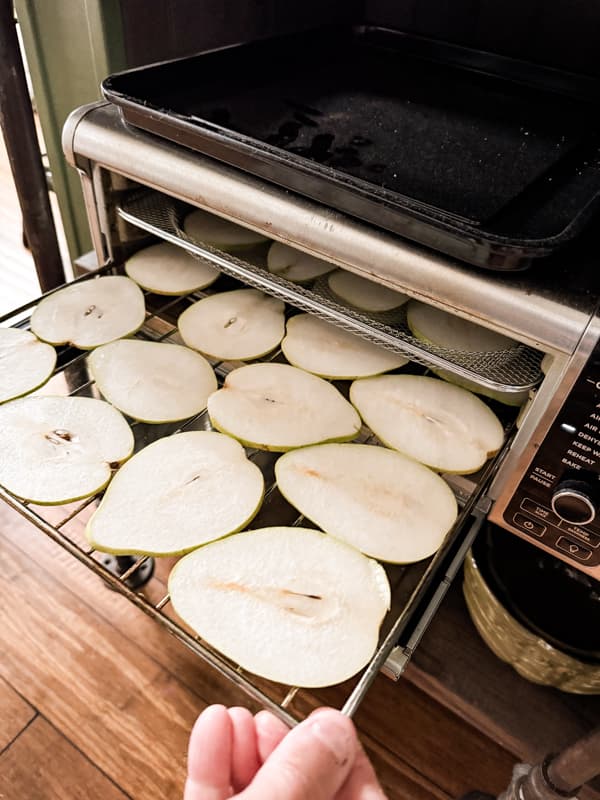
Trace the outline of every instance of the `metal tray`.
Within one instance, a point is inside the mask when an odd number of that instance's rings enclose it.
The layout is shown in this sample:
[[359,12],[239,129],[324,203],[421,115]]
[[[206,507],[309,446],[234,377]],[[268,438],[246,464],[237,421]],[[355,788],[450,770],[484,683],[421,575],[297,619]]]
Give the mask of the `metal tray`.
[[[376,654],[364,671],[346,684],[347,696],[342,711],[353,714],[380,670],[394,679],[399,678],[459,568],[489,509],[485,491],[511,441],[515,412],[505,410],[506,438],[504,450],[477,475],[449,480],[461,507],[458,519],[437,553],[429,559],[407,566],[385,565],[392,588],[392,606],[384,621]],[[254,699],[290,724],[294,724],[306,708],[302,691],[256,678],[219,654],[182,624],[171,609],[163,584],[152,578],[140,589],[135,578],[151,576],[152,560],[146,557],[134,559],[123,573],[115,558],[91,549],[81,533],[82,527],[101,498],[101,493],[85,500],[59,507],[38,506],[19,500],[0,487],[0,498],[64,548],[109,585],[166,628],[189,648]],[[59,348],[56,374],[36,393],[100,397],[99,392],[88,373],[85,353],[65,345]],[[183,298],[160,298],[146,293],[146,322],[136,336],[147,340],[180,343],[175,322],[179,313],[206,293],[198,292]],[[247,455],[264,471],[266,488],[263,506],[251,526],[310,524],[282,498],[274,484],[273,467],[277,454],[247,449]],[[181,423],[150,425],[130,420],[138,450],[158,438],[183,430],[210,430],[208,415],[204,412]],[[0,324],[28,328],[29,316],[38,301],[34,301],[0,318]],[[220,381],[238,364],[213,361],[212,365]],[[105,267],[78,280],[92,280],[95,275],[119,272],[115,267]],[[231,279],[222,276],[210,291],[231,288]],[[371,432],[364,427],[358,441],[378,444]],[[268,358],[277,359],[281,355],[277,351]]]
[[541,365],[542,353],[519,342],[509,349],[493,352],[463,352],[424,342],[413,336],[406,321],[405,307],[385,314],[370,314],[342,304],[329,290],[326,278],[317,280],[306,286],[300,286],[268,271],[264,252],[257,248],[243,259],[192,239],[183,230],[184,218],[195,208],[158,192],[142,190],[136,191],[121,202],[116,212],[127,222],[185,249],[216,266],[224,272],[260,290],[275,296],[300,309],[315,314],[368,340],[393,351],[402,353],[415,362],[427,367],[442,369],[494,391],[519,394],[536,386],[542,379]]
[[577,235],[597,207],[600,188],[600,129],[597,122],[598,84],[593,79],[390,30],[364,27],[323,29],[240,45],[108,76],[101,86],[106,98],[119,106],[128,122],[470,263],[499,270],[524,268],[531,259],[546,256]]

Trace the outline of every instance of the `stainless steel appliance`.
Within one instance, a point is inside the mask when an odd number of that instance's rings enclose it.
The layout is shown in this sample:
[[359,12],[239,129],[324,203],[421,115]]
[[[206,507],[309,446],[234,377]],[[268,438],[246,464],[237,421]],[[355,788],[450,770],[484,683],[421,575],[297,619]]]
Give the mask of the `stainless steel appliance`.
[[[424,370],[436,367],[490,391],[529,396],[521,407],[502,411],[507,440],[501,452],[474,476],[446,476],[461,505],[460,516],[439,552],[425,563],[389,569],[394,596],[375,657],[349,689],[344,711],[354,713],[379,670],[399,679],[485,519],[489,519],[596,579],[600,578],[600,329],[595,246],[589,230],[580,232],[567,246],[527,271],[496,272],[477,268],[376,225],[266,179],[129,124],[114,104],[101,101],[74,111],[63,130],[63,146],[68,160],[79,172],[100,273],[119,271],[129,255],[156,238],[169,241],[220,267],[224,275],[285,300],[290,306],[315,314],[380,345],[406,354]],[[478,324],[513,338],[515,346],[499,353],[461,353],[415,340],[401,315],[392,318],[370,315],[340,304],[321,281],[301,287],[269,272],[261,260],[248,261],[192,240],[183,232],[182,219],[193,207],[199,207]],[[152,570],[150,559],[116,563],[89,548],[78,532],[98,498],[53,512],[22,503],[0,488],[2,498],[257,700],[286,719],[297,690],[258,682],[188,632],[170,612],[168,595],[136,591],[136,584]],[[52,386],[57,392],[93,395],[97,391],[87,372],[84,353],[63,348]],[[139,336],[168,342],[176,336],[176,312],[195,297],[160,302],[149,297],[146,323]],[[271,480],[264,507],[254,525],[299,522],[280,502]],[[178,428],[135,425],[137,447]],[[6,316],[0,323],[26,326],[33,303]],[[274,458],[255,451],[251,455],[269,476]],[[204,429],[209,423],[204,413],[185,425]],[[222,378],[233,365],[214,363],[218,375]]]

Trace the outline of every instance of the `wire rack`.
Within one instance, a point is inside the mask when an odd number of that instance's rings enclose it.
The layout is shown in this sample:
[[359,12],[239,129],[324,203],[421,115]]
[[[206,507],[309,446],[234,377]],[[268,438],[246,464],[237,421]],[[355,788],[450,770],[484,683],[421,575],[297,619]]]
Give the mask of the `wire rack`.
[[119,215],[126,221],[163,239],[184,247],[201,259],[218,267],[225,273],[241,280],[245,283],[277,297],[298,308],[316,315],[392,351],[401,353],[414,362],[433,369],[441,369],[498,392],[521,393],[537,385],[542,379],[541,365],[542,353],[519,342],[507,349],[488,352],[468,352],[450,349],[424,342],[413,336],[407,324],[405,307],[385,314],[369,314],[341,303],[329,289],[327,279],[318,279],[308,286],[301,286],[269,271],[259,249],[253,256],[247,256],[245,260],[191,239],[183,229],[184,217],[195,208],[161,193],[143,189],[134,191],[118,208]]
[[[343,711],[352,716],[380,670],[396,679],[400,676],[462,562],[489,508],[485,490],[509,446],[513,419],[507,422],[507,441],[502,452],[471,481],[459,481],[453,486],[461,507],[458,519],[438,552],[430,559],[408,566],[384,565],[392,588],[392,605],[382,625],[379,646],[372,660],[360,675],[349,683]],[[149,557],[131,558],[128,568],[119,575],[108,563],[115,558],[91,549],[82,532],[87,520],[102,498],[102,493],[70,505],[45,507],[23,502],[0,487],[0,498],[17,511],[145,613],[157,621],[194,652],[253,699],[292,726],[303,715],[302,690],[255,678],[214,650],[177,619],[162,583],[152,577],[142,590],[133,589],[136,576],[151,565]],[[182,298],[162,298],[146,293],[146,321],[135,338],[182,344],[176,325],[177,315],[206,294],[232,287],[232,281],[222,275],[208,292],[198,292]],[[272,525],[312,525],[285,501],[275,485],[273,468],[278,454],[247,448],[247,455],[264,473],[266,490],[263,506],[249,527],[254,528]],[[87,369],[87,354],[69,346],[59,347],[56,371],[50,381],[35,393],[101,397]],[[185,430],[211,430],[210,419],[205,411],[180,423],[152,425],[128,420],[134,433],[136,452],[158,438]],[[0,324],[27,329],[36,300],[0,318]],[[239,363],[213,361],[212,365],[220,382]],[[364,427],[356,441],[379,444],[372,433]],[[118,269],[106,267],[77,280],[89,280],[98,275],[118,273]],[[283,360],[281,351],[269,355],[268,360]]]

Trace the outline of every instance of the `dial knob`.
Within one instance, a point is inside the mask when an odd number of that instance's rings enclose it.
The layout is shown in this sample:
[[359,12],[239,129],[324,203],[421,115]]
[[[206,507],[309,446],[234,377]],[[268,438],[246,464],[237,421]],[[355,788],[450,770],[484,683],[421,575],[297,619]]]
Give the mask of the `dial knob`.
[[593,521],[596,516],[599,503],[598,492],[598,487],[591,482],[585,480],[569,479],[560,482],[553,493],[551,504],[553,511],[562,519],[573,524],[584,525]]

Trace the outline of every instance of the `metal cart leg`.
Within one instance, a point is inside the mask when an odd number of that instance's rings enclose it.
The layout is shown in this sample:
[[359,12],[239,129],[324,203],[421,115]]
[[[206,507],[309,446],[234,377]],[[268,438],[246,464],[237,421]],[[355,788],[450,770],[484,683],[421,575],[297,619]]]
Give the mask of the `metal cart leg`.
[[[558,754],[549,755],[540,763],[532,767],[525,764],[517,764],[514,769],[511,784],[500,796],[498,800],[564,800],[568,798],[576,798],[579,791],[584,785],[600,774],[600,726]],[[463,796],[460,800],[493,800],[491,795],[476,791]]]
[[152,557],[138,557],[127,555],[114,555],[106,554],[101,557],[101,562],[103,566],[123,580],[129,588],[134,589],[140,588],[148,582],[154,573],[155,561]]

